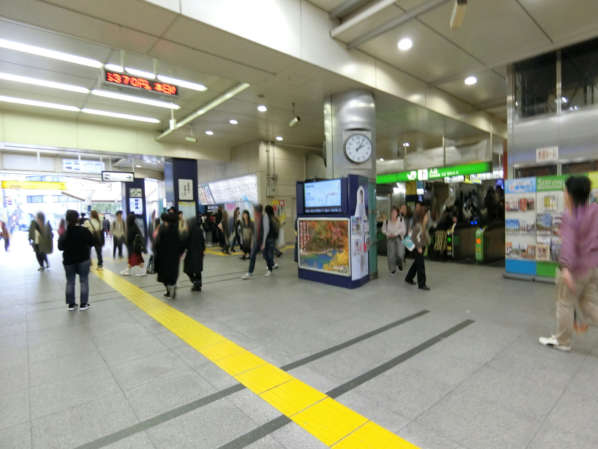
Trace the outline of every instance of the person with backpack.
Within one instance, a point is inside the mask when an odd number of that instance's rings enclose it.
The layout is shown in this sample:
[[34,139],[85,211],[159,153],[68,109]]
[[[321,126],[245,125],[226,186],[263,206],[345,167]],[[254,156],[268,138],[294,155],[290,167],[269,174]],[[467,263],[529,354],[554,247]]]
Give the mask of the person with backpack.
[[45,215],[41,212],[37,212],[36,219],[31,222],[28,233],[28,239],[34,250],[39,266],[38,271],[44,271],[44,269],[49,269],[49,263],[47,255],[53,253],[53,234],[51,224],[45,221]]
[[382,227],[382,233],[387,237],[387,260],[389,272],[393,276],[396,274],[397,264],[399,271],[403,271],[403,264],[405,248],[404,249],[403,240],[406,234],[407,230],[405,219],[401,216],[397,207],[393,207],[391,211],[391,215],[390,219],[385,220]]
[[103,227],[98,214],[97,210],[92,210],[90,214],[90,218],[83,224],[91,233],[93,237],[94,241],[94,246],[97,257],[97,269],[102,271],[103,267],[103,257],[102,253],[103,247],[105,242],[104,237]]
[[566,179],[564,197],[565,207],[560,228],[562,243],[559,260],[560,270],[557,277],[557,304],[556,311],[557,329],[555,334],[550,337],[539,337],[540,344],[564,351],[570,351],[572,332],[574,326],[576,304],[580,309],[584,317],[598,326],[598,204],[593,204],[589,202],[591,187],[590,179],[586,176],[573,176]]
[[136,222],[136,217],[134,213],[129,213],[126,222],[127,236],[128,266],[125,270],[121,271],[121,275],[131,275],[142,276],[146,274],[146,271],[144,265],[143,252],[145,252],[145,245],[143,235]]
[[195,218],[189,219],[188,228],[189,231],[187,239],[185,243],[186,249],[186,254],[184,260],[184,273],[187,274],[193,285],[190,291],[197,292],[201,292],[202,286],[202,274],[205,248],[206,246],[204,232],[202,225],[201,219]]
[[58,241],[58,246],[59,250],[63,251],[63,264],[66,276],[66,302],[68,311],[75,311],[77,306],[75,300],[75,286],[76,276],[79,275],[80,287],[80,296],[79,311],[86,311],[89,307],[89,286],[88,279],[90,268],[90,248],[95,245],[95,241],[89,230],[85,227],[79,225],[79,215],[77,211],[73,210],[67,210],[66,215],[67,228]]

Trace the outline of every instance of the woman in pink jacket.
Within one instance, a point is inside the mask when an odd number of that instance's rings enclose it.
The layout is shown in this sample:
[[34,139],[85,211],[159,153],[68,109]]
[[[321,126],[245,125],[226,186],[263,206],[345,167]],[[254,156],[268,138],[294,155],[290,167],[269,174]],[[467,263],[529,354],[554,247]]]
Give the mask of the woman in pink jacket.
[[589,178],[582,176],[567,178],[564,196],[565,200],[565,209],[561,225],[562,247],[560,257],[560,272],[557,279],[557,333],[550,337],[543,337],[539,339],[540,343],[564,351],[570,351],[575,308],[577,301],[586,319],[598,325],[598,204],[589,204],[591,185]]

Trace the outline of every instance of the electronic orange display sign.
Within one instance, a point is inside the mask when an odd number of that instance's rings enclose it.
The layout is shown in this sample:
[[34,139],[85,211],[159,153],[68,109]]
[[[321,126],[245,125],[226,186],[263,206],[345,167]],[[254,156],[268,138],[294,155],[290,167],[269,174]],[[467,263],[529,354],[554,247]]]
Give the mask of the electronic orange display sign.
[[171,84],[148,80],[144,78],[109,71],[105,71],[105,80],[107,83],[155,92],[166,95],[173,96],[178,94],[177,86]]

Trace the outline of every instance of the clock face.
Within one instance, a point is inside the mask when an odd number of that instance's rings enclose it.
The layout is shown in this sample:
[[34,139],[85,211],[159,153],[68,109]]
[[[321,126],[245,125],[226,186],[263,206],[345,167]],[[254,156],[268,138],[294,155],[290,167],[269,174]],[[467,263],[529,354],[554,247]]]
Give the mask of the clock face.
[[355,163],[363,163],[369,160],[372,154],[372,144],[369,138],[362,134],[353,134],[346,140],[345,145],[345,154],[349,160]]

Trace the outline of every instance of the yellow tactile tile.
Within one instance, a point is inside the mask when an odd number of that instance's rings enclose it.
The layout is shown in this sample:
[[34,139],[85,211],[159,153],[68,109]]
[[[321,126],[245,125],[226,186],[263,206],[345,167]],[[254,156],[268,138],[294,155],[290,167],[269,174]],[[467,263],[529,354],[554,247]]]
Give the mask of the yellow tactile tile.
[[93,270],[99,277],[149,315],[230,375],[234,377],[264,400],[328,446],[334,445],[334,449],[419,449],[362,416],[241,347],[126,280],[107,269],[100,271]]
[[327,396],[314,388],[294,378],[292,380],[279,386],[265,392],[260,395],[261,398],[279,410],[285,415],[291,417],[297,413],[321,400],[327,398]]
[[327,398],[322,401],[291,417],[291,419],[325,444],[330,446],[348,435],[359,427],[365,424],[368,420],[354,411],[330,398]]
[[254,393],[259,394],[291,380],[293,378],[289,374],[270,364],[266,364],[254,369],[235,376],[236,379]]
[[418,449],[416,446],[401,438],[373,422],[369,421],[332,447],[334,449]]

